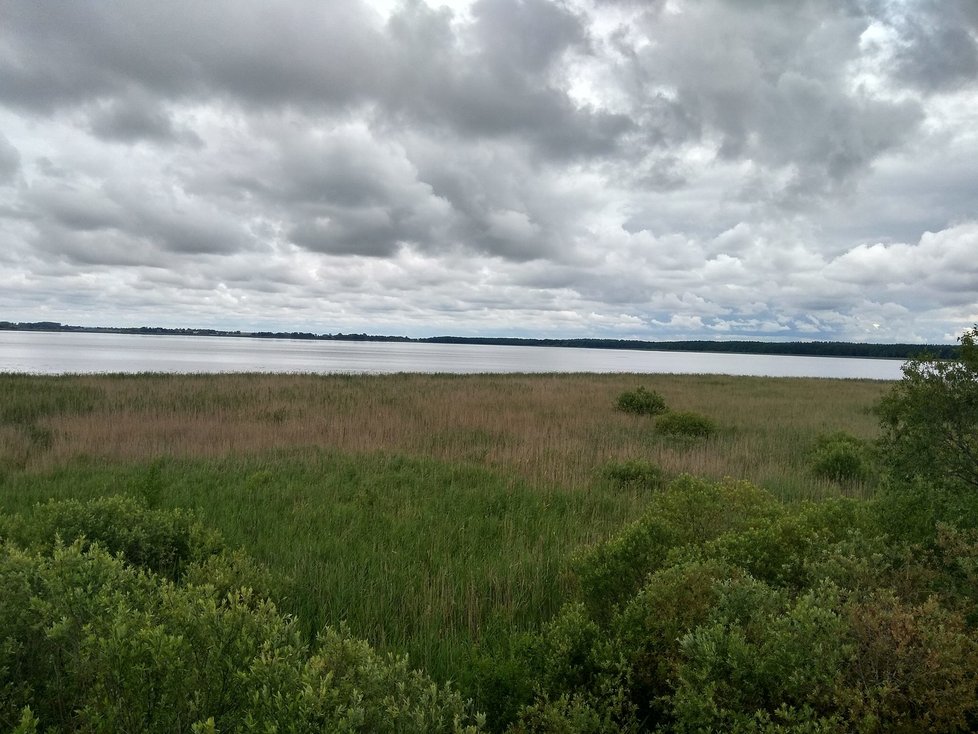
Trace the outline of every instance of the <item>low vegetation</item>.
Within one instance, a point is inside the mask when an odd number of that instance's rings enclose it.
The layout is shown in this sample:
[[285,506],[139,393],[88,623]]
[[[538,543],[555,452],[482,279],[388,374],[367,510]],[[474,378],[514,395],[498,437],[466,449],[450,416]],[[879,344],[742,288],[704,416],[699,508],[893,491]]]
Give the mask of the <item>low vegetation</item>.
[[[0,731],[289,731],[696,732],[949,732],[978,730],[978,501],[970,457],[978,440],[978,366],[969,332],[959,362],[911,361],[901,383],[661,376],[649,381],[671,410],[642,421],[614,407],[635,376],[413,376],[326,378],[295,376],[0,378]],[[701,418],[713,429],[708,435],[663,433],[662,421],[692,426]]]
[[872,475],[874,462],[871,448],[868,443],[842,431],[819,436],[811,453],[810,461],[811,469],[814,475],[843,484],[848,484],[868,481]]
[[652,489],[660,487],[664,481],[664,473],[660,467],[650,461],[638,459],[611,461],[603,467],[600,475],[621,488],[636,486]]
[[719,431],[717,425],[707,417],[695,412],[667,412],[658,419],[655,424],[655,429],[657,433],[668,436],[675,436],[697,438],[704,438],[714,435]]
[[286,731],[299,732],[477,732],[483,721],[452,687],[437,685],[402,659],[379,655],[344,629],[324,628],[311,645],[304,640],[294,619],[280,612],[263,587],[265,579],[245,557],[226,551],[216,534],[202,532],[199,524],[180,511],[149,509],[128,497],[118,497],[90,502],[62,501],[39,506],[29,517],[5,517],[0,553],[0,726],[6,731],[160,732]]
[[664,398],[654,390],[649,390],[641,386],[633,390],[624,392],[619,395],[616,401],[616,408],[623,412],[639,415],[655,415],[665,412],[667,408]]

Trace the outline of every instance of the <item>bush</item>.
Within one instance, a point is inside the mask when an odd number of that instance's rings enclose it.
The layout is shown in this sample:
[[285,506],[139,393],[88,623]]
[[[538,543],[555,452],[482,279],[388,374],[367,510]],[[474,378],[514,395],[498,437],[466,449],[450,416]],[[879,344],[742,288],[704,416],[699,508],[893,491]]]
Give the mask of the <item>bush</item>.
[[741,571],[725,563],[713,561],[693,561],[665,568],[651,575],[645,585],[614,618],[610,626],[611,633],[627,666],[632,698],[639,710],[637,715],[652,727],[664,725],[671,717],[666,701],[674,692],[674,684],[680,660],[680,652],[677,641],[692,630],[707,621],[712,607],[716,604],[719,582],[745,577]]
[[665,412],[667,408],[663,397],[657,392],[640,386],[634,390],[621,393],[618,397],[616,403],[616,409],[628,413],[639,415],[656,415]]
[[25,514],[0,517],[0,538],[12,540],[22,548],[47,553],[53,549],[58,538],[67,545],[82,537],[89,543],[96,543],[112,554],[123,554],[128,563],[158,573],[175,580],[192,562],[201,561],[220,550],[223,544],[218,533],[205,528],[194,514],[181,509],[167,510],[149,509],[143,501],[123,495],[114,495],[84,502],[72,499],[53,501],[37,505]]
[[865,481],[872,476],[873,464],[869,446],[859,439],[845,432],[837,432],[819,437],[813,450],[810,455],[810,466],[812,473],[819,477],[843,484]]
[[831,588],[810,592],[794,600],[760,582],[747,580],[736,582],[721,582],[718,601],[708,622],[684,636],[680,642],[682,655],[672,707],[681,731],[750,731],[753,720],[769,717],[780,709],[805,712],[811,717],[830,716],[840,668],[849,658],[852,647],[845,644],[845,621],[840,612],[838,593]]
[[701,414],[690,412],[669,412],[657,419],[655,427],[656,432],[666,435],[673,436],[701,438],[710,436],[716,433],[718,429],[715,423]]
[[660,467],[650,461],[637,459],[628,459],[630,460],[608,462],[602,469],[601,473],[603,477],[622,487],[629,485],[639,485],[644,487],[655,488],[661,486],[664,480],[663,473]]
[[867,601],[847,604],[844,612],[848,623],[848,636],[855,648],[835,697],[856,731],[961,731],[968,728],[969,718],[978,706],[978,643],[965,627],[960,616],[944,609],[934,599],[912,606],[900,601],[891,593],[882,591]]
[[772,495],[746,482],[713,482],[684,475],[674,481],[660,493],[654,495],[644,516],[607,541],[581,552],[574,560],[574,567],[585,604],[599,619],[608,617],[614,605],[624,603],[642,587],[647,576],[663,567],[670,552],[687,545],[702,543],[728,532],[741,530],[783,513],[782,506]]
[[882,400],[878,408],[881,419],[882,435],[880,441],[882,462],[892,486],[912,485],[915,478],[922,478],[934,487],[959,492],[975,492],[978,487],[978,333],[977,327],[961,336],[961,359],[948,361],[925,358],[908,361],[903,367],[903,378]]
[[[255,575],[255,566],[240,555],[219,551],[189,564],[177,580],[169,579],[172,538],[164,532],[156,549],[148,527],[182,527],[186,516],[178,511],[136,510],[131,536],[116,528],[101,534],[111,542],[139,539],[137,544],[123,542],[117,555],[81,537],[69,545],[44,540],[41,528],[26,534],[34,548],[25,550],[6,537],[0,544],[0,731],[90,732],[261,731],[321,732],[477,732],[483,724],[457,692],[412,669],[405,658],[382,656],[344,630],[326,629],[313,646],[306,644],[295,619],[280,612],[271,600],[236,584]],[[99,500],[89,503],[59,504],[57,512],[40,511],[38,519],[58,518],[45,528],[92,528],[97,508],[117,508],[122,505]],[[164,560],[161,574],[132,564],[129,557]],[[7,518],[4,526],[26,529]]]

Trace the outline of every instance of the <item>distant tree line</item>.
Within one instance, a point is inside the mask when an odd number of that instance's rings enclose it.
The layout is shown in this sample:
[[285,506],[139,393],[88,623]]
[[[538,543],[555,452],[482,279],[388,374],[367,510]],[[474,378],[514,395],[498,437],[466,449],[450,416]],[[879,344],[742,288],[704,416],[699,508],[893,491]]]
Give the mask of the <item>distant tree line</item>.
[[818,356],[899,359],[912,359],[926,356],[942,359],[956,359],[961,351],[959,345],[879,344],[830,341],[790,342],[685,340],[681,341],[655,341],[589,338],[553,339],[536,338],[439,336],[419,338],[401,336],[360,334],[317,334],[309,332],[276,332],[266,331],[250,332],[209,329],[152,327],[91,327],[67,325],[49,321],[29,322],[0,321],[0,330],[108,333],[165,335],[239,337],[286,339],[457,344],[504,346],[528,346],[631,350],[724,353],[798,356]]

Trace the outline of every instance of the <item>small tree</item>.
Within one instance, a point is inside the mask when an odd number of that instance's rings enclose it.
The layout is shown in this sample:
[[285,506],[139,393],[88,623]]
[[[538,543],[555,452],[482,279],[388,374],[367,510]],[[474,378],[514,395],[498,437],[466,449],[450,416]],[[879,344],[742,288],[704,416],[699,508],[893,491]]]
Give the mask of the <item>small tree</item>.
[[867,480],[872,474],[872,463],[868,446],[861,439],[841,431],[819,436],[809,460],[812,473],[819,477],[827,479],[843,484]]
[[892,484],[907,485],[923,480],[927,485],[953,492],[978,490],[978,326],[961,336],[961,354],[958,360],[941,360],[925,357],[908,361],[903,368],[904,378],[882,400],[879,406],[882,432],[880,443],[882,463]]

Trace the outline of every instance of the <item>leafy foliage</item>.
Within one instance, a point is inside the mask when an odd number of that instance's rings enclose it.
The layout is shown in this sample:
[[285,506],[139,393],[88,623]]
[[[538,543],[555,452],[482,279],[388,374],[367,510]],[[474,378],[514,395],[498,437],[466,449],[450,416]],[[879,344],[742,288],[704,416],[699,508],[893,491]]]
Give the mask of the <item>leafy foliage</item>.
[[713,435],[718,431],[716,424],[708,418],[698,413],[692,412],[667,412],[656,420],[655,431],[663,435],[684,437],[703,438]]
[[673,482],[662,493],[654,495],[644,516],[613,538],[578,555],[574,563],[584,602],[596,615],[607,614],[616,605],[624,602],[638,590],[647,576],[661,568],[672,550],[693,543],[703,542],[727,532],[758,522],[761,518],[776,516],[782,512],[781,506],[772,496],[745,482],[711,482],[686,475]]
[[525,648],[524,665],[535,684],[534,698],[519,711],[509,731],[651,731],[820,732],[961,731],[973,726],[978,715],[978,640],[969,624],[976,599],[968,590],[978,575],[978,535],[943,525],[939,553],[920,553],[918,547],[890,533],[875,504],[842,499],[785,508],[764,492],[746,483],[712,482],[683,477],[652,498],[647,515],[614,538],[589,550],[576,561],[583,602],[572,603]]
[[151,509],[137,499],[122,495],[114,495],[83,502],[72,499],[53,501],[37,505],[24,515],[0,516],[0,536],[30,550],[50,552],[59,541],[70,543],[78,539],[97,544],[111,554],[122,554],[129,563],[176,580],[190,563],[203,560],[222,549],[222,542],[216,532],[206,529],[194,514],[180,509],[164,511]]
[[811,471],[817,476],[843,484],[864,481],[871,477],[873,469],[873,462],[869,446],[864,442],[850,434],[841,431],[819,436],[810,457]]
[[904,378],[880,403],[879,410],[883,432],[880,443],[884,464],[888,471],[890,481],[898,485],[911,485],[915,478],[924,476],[931,486],[956,492],[978,490],[978,347],[975,342],[978,337],[978,327],[961,336],[961,359],[952,361],[924,358],[908,361],[903,368]]
[[[47,521],[29,529],[20,518],[4,522],[28,538],[28,550],[6,535],[0,547],[0,730],[72,732],[288,731],[299,732],[475,732],[482,724],[458,693],[411,669],[405,658],[382,657],[341,629],[326,628],[312,647],[306,644],[295,619],[281,613],[271,599],[236,581],[249,580],[255,567],[239,555],[217,550],[200,558],[190,551],[178,579],[171,576],[175,528],[190,528],[183,513],[146,510],[128,499],[56,503],[37,509],[34,518]],[[108,542],[127,541],[114,556],[97,540],[80,536],[69,544],[45,537],[40,529],[95,528]],[[110,512],[123,506],[135,511],[137,522],[117,528]],[[93,525],[92,518],[107,507],[110,516]],[[129,558],[149,560],[140,567]]]
[[618,397],[616,403],[616,409],[623,412],[639,415],[656,415],[667,411],[665,400],[658,392],[640,386],[634,390],[622,392]]

